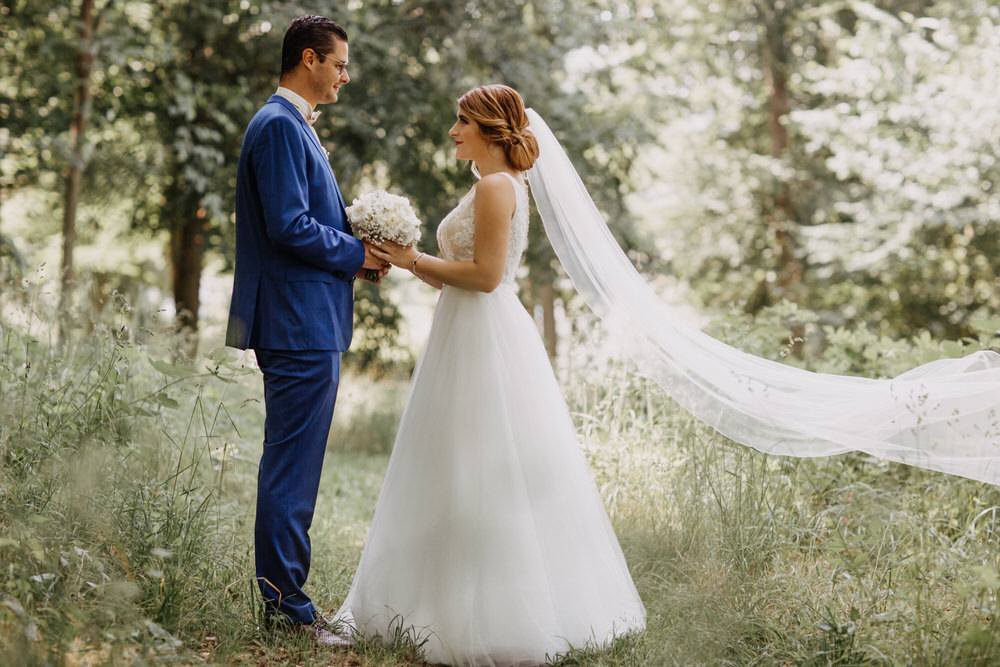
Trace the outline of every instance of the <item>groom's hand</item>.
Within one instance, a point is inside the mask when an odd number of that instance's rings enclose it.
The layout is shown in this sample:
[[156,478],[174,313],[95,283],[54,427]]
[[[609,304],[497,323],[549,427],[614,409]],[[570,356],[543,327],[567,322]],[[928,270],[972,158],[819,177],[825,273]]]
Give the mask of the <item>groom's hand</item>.
[[361,269],[357,273],[354,277],[374,283],[378,284],[386,274],[391,266],[388,262],[376,256],[372,251],[375,247],[366,241],[362,241],[365,251],[365,259]]
[[390,267],[389,263],[373,254],[372,249],[376,247],[365,241],[363,241],[365,252],[365,260],[362,266],[362,270],[371,269],[379,271],[386,270]]
[[380,269],[371,269],[361,268],[355,276],[355,278],[360,279],[377,284],[381,282],[381,281],[389,271],[392,265],[388,265]]

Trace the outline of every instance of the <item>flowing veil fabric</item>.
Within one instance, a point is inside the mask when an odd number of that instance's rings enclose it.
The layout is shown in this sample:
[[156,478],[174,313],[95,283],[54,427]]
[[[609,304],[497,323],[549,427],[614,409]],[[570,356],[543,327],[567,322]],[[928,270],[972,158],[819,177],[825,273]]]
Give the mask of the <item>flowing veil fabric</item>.
[[1000,485],[1000,355],[981,351],[963,358],[934,361],[887,380],[814,373],[743,353],[684,323],[641,277],[615,240],[556,137],[537,113],[529,109],[530,128],[539,142],[540,156],[528,175],[532,193],[550,242],[571,280],[593,311],[619,336],[641,372],[655,381],[685,409],[729,438],[767,453],[794,456],[823,456],[852,451]]

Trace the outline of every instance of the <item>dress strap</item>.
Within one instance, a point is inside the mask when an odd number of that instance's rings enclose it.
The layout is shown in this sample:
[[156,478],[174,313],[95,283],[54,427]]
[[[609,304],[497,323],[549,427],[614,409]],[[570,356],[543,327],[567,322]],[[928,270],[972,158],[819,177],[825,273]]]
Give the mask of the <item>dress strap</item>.
[[515,191],[519,187],[524,187],[524,182],[523,178],[518,178],[508,172],[504,171],[500,171],[500,173],[508,177],[515,186]]

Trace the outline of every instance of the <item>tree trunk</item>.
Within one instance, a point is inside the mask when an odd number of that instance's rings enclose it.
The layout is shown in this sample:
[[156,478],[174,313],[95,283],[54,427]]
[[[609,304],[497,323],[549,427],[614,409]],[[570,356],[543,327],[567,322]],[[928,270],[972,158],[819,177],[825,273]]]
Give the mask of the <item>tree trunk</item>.
[[[782,183],[776,195],[774,213],[772,217],[773,232],[776,246],[777,280],[778,287],[790,287],[800,284],[802,280],[802,265],[796,254],[797,245],[794,208],[792,202],[791,189],[788,183]],[[771,139],[771,156],[778,159],[783,155],[789,144],[788,132],[781,119],[789,112],[787,81],[784,70],[773,66],[768,69],[771,83],[769,98],[769,124]]]
[[204,210],[200,209],[187,222],[173,227],[171,234],[172,281],[176,312],[177,330],[191,335],[187,352],[192,355],[197,351],[197,334],[200,302],[199,293],[203,264],[207,218]]
[[[769,86],[768,99],[768,124],[771,143],[770,155],[777,159],[784,155],[789,145],[789,133],[782,120],[790,111],[787,73],[791,58],[786,42],[788,12],[792,11],[785,3],[772,0],[762,0],[756,4],[765,26],[765,51],[766,75]],[[770,216],[771,229],[775,244],[777,284],[782,289],[783,296],[793,296],[794,288],[802,282],[803,266],[797,255],[797,240],[796,217],[789,183],[781,183],[775,196],[774,207]]]
[[[788,72],[792,59],[787,44],[789,15],[793,10],[785,0],[758,0],[757,6],[765,26],[765,51],[766,75],[769,86],[768,97],[768,125],[771,142],[770,157],[777,159],[785,154],[789,146],[789,135],[783,120],[790,110],[788,83]],[[770,229],[774,244],[777,297],[797,301],[797,289],[803,278],[803,266],[797,254],[798,232],[790,184],[782,181],[777,188],[773,207],[768,215]],[[804,325],[792,323],[789,336],[785,341],[794,356],[803,357]],[[754,298],[764,304],[771,299],[765,282],[761,283]]]
[[70,129],[72,148],[65,177],[64,212],[62,229],[63,241],[61,276],[60,308],[62,333],[65,334],[66,314],[69,307],[74,274],[73,255],[76,238],[76,218],[83,172],[86,165],[85,146],[85,134],[90,115],[91,103],[91,78],[97,55],[97,48],[94,42],[95,20],[94,11],[94,0],[82,0],[80,13],[79,42],[75,57],[74,68],[76,76],[76,86],[73,112]]
[[789,143],[788,133],[787,129],[782,122],[782,118],[789,112],[789,105],[787,81],[787,77],[783,69],[776,64],[773,54],[769,59],[769,64],[767,72],[770,86],[768,101],[769,118],[768,122],[771,141],[771,156],[777,158],[783,154]]
[[65,181],[64,202],[64,211],[62,231],[63,241],[61,266],[62,270],[61,287],[61,299],[60,312],[64,315],[70,304],[70,298],[74,276],[73,256],[76,239],[75,223],[82,176],[82,168],[78,165],[71,165],[67,170]]

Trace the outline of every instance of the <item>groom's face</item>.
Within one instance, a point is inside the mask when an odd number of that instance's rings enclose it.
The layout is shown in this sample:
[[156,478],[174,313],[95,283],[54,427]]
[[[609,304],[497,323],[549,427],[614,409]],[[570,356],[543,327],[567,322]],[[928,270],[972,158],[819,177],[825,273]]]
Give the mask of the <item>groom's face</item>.
[[312,88],[318,104],[330,104],[338,101],[340,88],[351,80],[347,70],[349,48],[347,42],[334,38],[331,43],[324,51],[323,56],[311,69]]

